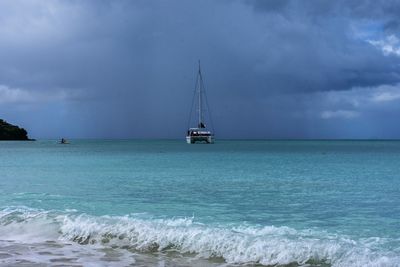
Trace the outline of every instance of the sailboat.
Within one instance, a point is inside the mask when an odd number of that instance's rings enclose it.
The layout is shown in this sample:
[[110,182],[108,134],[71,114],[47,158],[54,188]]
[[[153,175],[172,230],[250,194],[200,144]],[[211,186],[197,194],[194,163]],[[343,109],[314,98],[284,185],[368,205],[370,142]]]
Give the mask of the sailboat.
[[190,122],[192,115],[192,110],[197,103],[197,127],[193,127],[188,129],[186,137],[187,144],[193,144],[197,142],[206,143],[210,144],[214,143],[214,136],[213,131],[209,130],[206,126],[203,113],[204,111],[203,105],[207,106],[210,121],[212,125],[211,117],[208,106],[207,98],[205,92],[204,86],[200,64],[199,60],[199,65],[196,82],[195,90],[191,112],[189,119],[189,125],[190,127]]

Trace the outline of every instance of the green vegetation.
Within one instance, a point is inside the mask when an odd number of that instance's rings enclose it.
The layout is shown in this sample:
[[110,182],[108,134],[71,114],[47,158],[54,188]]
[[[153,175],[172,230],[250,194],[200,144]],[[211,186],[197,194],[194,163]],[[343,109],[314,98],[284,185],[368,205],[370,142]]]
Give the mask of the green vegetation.
[[5,121],[1,119],[0,120],[0,140],[32,140],[28,138],[27,131],[24,129],[14,125],[10,124]]

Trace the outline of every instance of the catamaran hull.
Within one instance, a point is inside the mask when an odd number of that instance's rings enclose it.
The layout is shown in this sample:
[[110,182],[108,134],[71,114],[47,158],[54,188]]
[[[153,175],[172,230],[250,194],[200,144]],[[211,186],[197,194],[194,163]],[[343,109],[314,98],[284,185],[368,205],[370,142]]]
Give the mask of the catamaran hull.
[[197,142],[207,143],[212,144],[214,143],[214,137],[212,136],[186,136],[186,140],[188,144],[193,144]]

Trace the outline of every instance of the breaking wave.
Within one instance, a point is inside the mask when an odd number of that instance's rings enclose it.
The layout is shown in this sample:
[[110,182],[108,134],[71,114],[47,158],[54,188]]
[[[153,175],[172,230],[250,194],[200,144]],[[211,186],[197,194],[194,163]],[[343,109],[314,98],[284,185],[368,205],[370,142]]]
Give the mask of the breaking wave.
[[400,266],[400,240],[373,238],[355,240],[343,235],[336,235],[314,230],[297,230],[287,227],[239,225],[208,225],[197,222],[192,218],[162,219],[151,219],[133,215],[127,216],[92,216],[71,211],[62,212],[38,210],[26,208],[7,208],[0,211],[0,240],[11,240],[22,243],[42,242],[51,240],[72,242],[87,246],[98,245],[112,248],[125,249],[141,252],[169,252],[188,253],[204,259],[221,258],[227,263],[242,264],[283,265],[292,264],[314,266]]

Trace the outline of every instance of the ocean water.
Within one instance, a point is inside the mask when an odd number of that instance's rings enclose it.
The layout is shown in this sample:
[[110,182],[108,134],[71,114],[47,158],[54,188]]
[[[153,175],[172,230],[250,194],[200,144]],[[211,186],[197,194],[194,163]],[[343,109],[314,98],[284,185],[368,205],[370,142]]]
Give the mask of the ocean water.
[[68,145],[61,145],[53,140],[30,142],[0,142],[0,266],[270,266],[400,266],[400,141],[218,141],[213,145],[186,145],[184,141],[74,140]]

